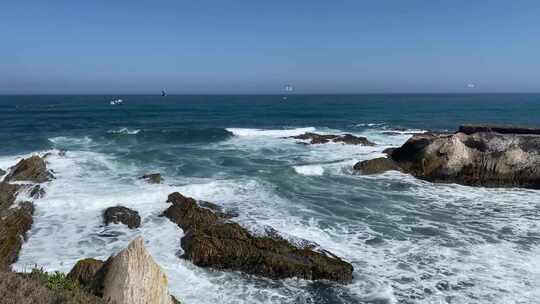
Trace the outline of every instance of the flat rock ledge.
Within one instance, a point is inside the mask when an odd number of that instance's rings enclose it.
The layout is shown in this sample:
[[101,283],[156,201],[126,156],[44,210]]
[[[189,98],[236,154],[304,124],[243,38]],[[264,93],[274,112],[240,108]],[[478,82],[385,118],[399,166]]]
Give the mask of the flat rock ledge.
[[[430,133],[414,135],[401,147],[388,151],[389,157],[403,172],[408,173],[418,178],[433,182],[455,183],[473,186],[498,187],[518,187],[540,189],[540,135],[536,134],[536,129],[487,126],[482,125],[478,126],[465,125],[460,127],[459,132],[452,134]],[[379,160],[375,159],[356,164],[356,168],[370,166]]]
[[106,303],[123,304],[166,304],[181,303],[170,295],[168,288],[168,279],[146,249],[142,237],[138,237],[129,244],[127,248],[112,256],[105,262],[94,259],[85,259],[77,262],[68,275],[69,278],[78,282],[95,295],[103,299]]
[[365,137],[361,137],[355,136],[351,134],[335,135],[328,134],[328,135],[317,134],[317,133],[306,132],[306,133],[300,135],[288,137],[287,138],[297,139],[299,140],[308,141],[309,144],[322,144],[332,142],[336,143],[340,143],[352,145],[375,146],[376,144],[370,141]]
[[111,222],[116,224],[121,223],[127,226],[131,229],[140,227],[141,219],[138,212],[129,208],[121,206],[116,206],[114,207],[110,207],[105,210],[103,214],[104,221],[105,225],[109,225]]
[[310,280],[328,280],[343,283],[350,283],[352,279],[353,266],[328,252],[321,253],[308,248],[299,248],[294,246],[286,240],[267,237],[256,237],[238,224],[229,221],[224,217],[210,209],[200,206],[194,198],[184,197],[181,193],[176,192],[169,195],[167,202],[172,204],[163,214],[184,230],[185,234],[181,241],[181,246],[184,251],[182,258],[192,261],[196,266],[207,267],[222,270],[234,270],[275,279],[280,279],[294,277]]

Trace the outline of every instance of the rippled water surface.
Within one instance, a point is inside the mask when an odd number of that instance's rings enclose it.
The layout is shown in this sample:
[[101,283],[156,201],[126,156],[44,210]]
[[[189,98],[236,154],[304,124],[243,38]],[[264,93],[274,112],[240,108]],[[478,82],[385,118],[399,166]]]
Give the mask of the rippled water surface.
[[[335,96],[290,96],[285,103],[280,96],[44,96],[0,96],[0,168],[5,169],[27,154],[52,150],[68,150],[65,157],[52,156],[49,160],[57,178],[47,186],[47,197],[36,201],[35,222],[15,268],[23,271],[37,264],[49,270],[68,271],[78,259],[85,257],[105,258],[125,246],[134,236],[142,234],[152,254],[168,275],[172,292],[187,303],[516,303],[537,303],[540,296],[540,191],[519,189],[486,189],[447,184],[432,184],[395,172],[372,176],[354,175],[351,169],[355,162],[381,156],[384,148],[401,145],[412,133],[424,130],[453,130],[462,122],[486,122],[539,125],[540,95],[339,95]],[[167,207],[166,196],[174,191],[219,204],[238,213],[240,223],[255,233],[268,225],[292,239],[301,238],[310,240],[351,262],[355,268],[353,284],[342,285],[293,279],[274,281],[233,272],[222,272],[199,268],[179,258],[182,230],[159,215]],[[303,145],[285,137],[307,132],[350,133],[367,137],[378,144],[374,147],[347,146],[338,144]],[[142,216],[142,226],[134,231],[118,224],[103,228],[101,214],[104,209],[119,204],[136,209]],[[147,172],[161,172],[165,179],[164,185],[149,185],[136,178]],[[122,97],[124,105],[110,106],[109,100]]]

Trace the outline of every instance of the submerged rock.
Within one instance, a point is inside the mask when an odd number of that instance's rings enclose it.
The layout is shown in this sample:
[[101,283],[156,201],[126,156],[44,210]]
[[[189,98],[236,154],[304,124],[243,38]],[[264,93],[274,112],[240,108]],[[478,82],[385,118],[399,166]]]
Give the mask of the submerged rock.
[[520,187],[540,189],[540,135],[530,134],[535,132],[534,129],[476,126],[463,126],[459,129],[471,134],[460,132],[453,134],[434,133],[418,134],[412,137],[402,146],[393,150],[390,155],[391,159],[405,172],[413,175],[418,178],[434,182],[449,182],[475,186],[500,187]]
[[166,276],[147,251],[144,245],[142,237],[138,237],[130,243],[127,248],[110,257],[95,274],[90,287],[97,295],[102,297],[107,303],[124,304],[168,304],[175,303],[168,291],[168,281]]
[[277,279],[296,277],[311,280],[318,280],[325,279],[348,284],[352,279],[353,266],[328,252],[322,253],[314,251],[308,248],[298,248],[282,238],[258,237],[254,236],[238,224],[230,222],[209,209],[199,206],[193,198],[186,197],[176,192],[169,195],[168,200],[172,205],[163,214],[184,230],[185,234],[181,241],[181,245],[184,250],[182,257],[201,267],[211,267],[217,269],[236,270],[251,274]]
[[29,181],[39,183],[50,181],[54,176],[47,170],[45,161],[40,156],[35,155],[28,158],[20,160],[16,165],[11,168],[9,174],[5,177],[5,181]]
[[45,195],[45,190],[39,185],[34,185],[30,190],[30,196],[35,199],[43,198]]
[[140,177],[140,179],[142,179],[149,183],[154,184],[160,184],[162,181],[163,180],[160,173],[154,173],[152,174],[147,174]]
[[106,209],[103,215],[104,219],[105,225],[112,223],[122,223],[126,225],[131,229],[140,227],[141,219],[137,211],[121,206],[117,206],[115,207],[110,207]]
[[353,168],[355,170],[367,175],[376,174],[382,173],[390,170],[401,171],[401,169],[392,159],[385,157],[381,157],[373,159],[366,160],[356,163]]
[[336,143],[340,142],[346,144],[354,145],[375,146],[374,142],[370,142],[366,137],[358,137],[351,134],[337,135],[323,135],[315,133],[309,132],[300,135],[288,137],[289,138],[297,139],[302,140],[309,140],[309,144],[320,144],[332,142],[336,142]]

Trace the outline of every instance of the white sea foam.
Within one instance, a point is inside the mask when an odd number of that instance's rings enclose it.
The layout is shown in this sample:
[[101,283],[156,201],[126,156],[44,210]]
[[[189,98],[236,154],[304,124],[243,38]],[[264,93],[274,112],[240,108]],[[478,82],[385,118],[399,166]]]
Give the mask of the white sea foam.
[[120,134],[133,135],[138,134],[140,131],[140,129],[136,129],[132,130],[127,128],[121,128],[119,129],[109,130],[108,133],[116,134]]
[[296,173],[303,175],[312,176],[319,176],[323,175],[324,171],[323,167],[319,165],[304,165],[302,166],[295,166],[293,167]]
[[92,143],[92,139],[88,136],[80,137],[73,137],[57,136],[59,137],[54,137],[47,139],[51,142],[55,144],[62,145],[84,145]]
[[304,127],[306,128],[284,129],[261,129],[239,128],[227,128],[227,130],[232,133],[236,136],[247,137],[263,136],[268,137],[279,137],[277,138],[299,135],[308,132],[312,132],[316,131],[314,127]]

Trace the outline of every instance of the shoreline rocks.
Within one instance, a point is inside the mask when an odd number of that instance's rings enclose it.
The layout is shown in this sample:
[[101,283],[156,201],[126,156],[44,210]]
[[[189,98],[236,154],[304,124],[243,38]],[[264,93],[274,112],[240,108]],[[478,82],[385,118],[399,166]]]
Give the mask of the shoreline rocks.
[[330,253],[321,253],[308,248],[297,248],[285,240],[254,236],[238,224],[229,221],[210,209],[202,207],[192,198],[186,197],[176,192],[169,195],[167,202],[172,204],[163,214],[184,230],[185,234],[181,241],[181,246],[184,251],[182,258],[192,261],[196,265],[202,267],[209,267],[221,270],[235,270],[250,274],[276,279],[295,277],[310,280],[329,280],[341,283],[350,283],[352,279],[353,266]]
[[355,164],[353,168],[354,170],[359,171],[363,174],[368,175],[383,173],[387,171],[391,171],[392,170],[397,171],[401,171],[401,169],[396,162],[389,158],[385,157],[378,158],[362,161]]
[[116,224],[121,223],[127,226],[131,229],[138,228],[141,222],[141,219],[137,211],[121,206],[114,207],[110,207],[105,210],[103,214],[103,217],[105,225],[109,225],[111,222]]
[[[400,147],[388,151],[389,157],[403,172],[408,173],[418,178],[433,182],[448,182],[474,186],[499,187],[519,187],[540,189],[540,136],[535,133],[540,130],[524,128],[516,128],[477,125],[464,125],[459,130],[469,133],[459,132],[453,134],[435,133],[416,134]],[[376,159],[362,162],[355,165],[357,167],[376,166],[375,162],[380,161]]]
[[51,172],[47,170],[46,163],[42,157],[34,155],[28,158],[23,159],[14,166],[10,168],[9,173],[4,179],[5,182],[12,181],[30,181],[36,183],[41,183],[51,181],[54,177]]
[[146,249],[142,237],[137,237],[127,247],[111,257],[104,262],[99,260],[91,259],[85,259],[78,262],[76,264],[70,272],[68,276],[83,285],[95,295],[103,299],[106,303],[125,304],[165,304],[180,303],[170,295],[168,288],[168,279]]
[[335,135],[324,135],[310,132],[306,132],[306,133],[299,135],[288,137],[289,138],[301,140],[308,141],[308,144],[322,144],[332,142],[336,143],[340,143],[352,145],[375,146],[375,143],[371,142],[365,137],[361,137],[355,136],[351,134]]

